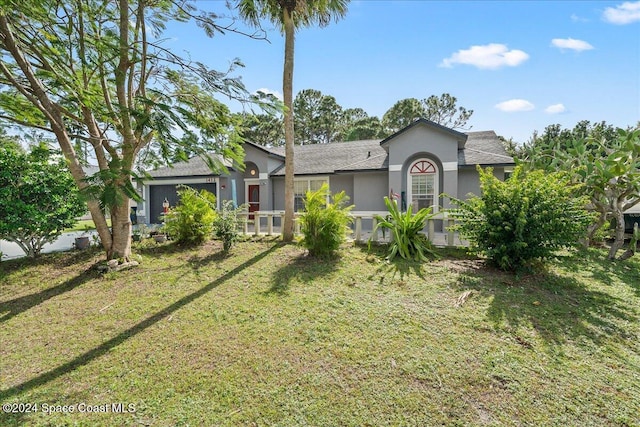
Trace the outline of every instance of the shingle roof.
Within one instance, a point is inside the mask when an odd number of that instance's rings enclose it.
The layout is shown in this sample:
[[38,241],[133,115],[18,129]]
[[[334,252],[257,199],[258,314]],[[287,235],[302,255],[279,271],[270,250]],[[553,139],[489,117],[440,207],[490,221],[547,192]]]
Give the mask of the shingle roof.
[[[388,138],[384,140],[367,140],[306,145],[294,147],[294,157],[295,161],[294,170],[295,175],[312,175],[388,169],[388,153],[380,144],[390,141]],[[506,150],[494,131],[482,131],[480,132],[468,132],[465,147],[458,150],[458,162],[460,166],[481,165],[515,164],[513,158],[507,154]],[[195,157],[186,162],[179,162],[170,167],[165,167],[149,172],[152,177],[159,178],[214,175],[201,157]],[[263,151],[284,158],[284,147],[276,147],[270,148],[258,146]],[[284,165],[271,172],[271,176],[284,176]],[[230,166],[229,162],[225,162],[226,167]]]
[[[177,162],[171,166],[163,167],[157,169],[149,172],[149,175],[155,178],[181,177],[192,176],[202,176],[219,175],[211,170],[201,156],[196,156],[185,162]],[[223,164],[227,167],[231,167],[231,163],[227,160],[223,160]]]
[[[383,170],[388,169],[387,153],[380,145],[380,140],[363,140],[357,141],[306,145],[294,147],[294,175],[328,174],[346,171]],[[271,173],[277,176],[284,175],[284,167],[280,167]],[[278,153],[284,154],[284,146],[271,149]]]
[[458,162],[460,166],[476,165],[515,164],[514,160],[506,151],[502,143],[494,131],[481,131],[479,132],[467,132],[468,137],[464,149],[458,151]]

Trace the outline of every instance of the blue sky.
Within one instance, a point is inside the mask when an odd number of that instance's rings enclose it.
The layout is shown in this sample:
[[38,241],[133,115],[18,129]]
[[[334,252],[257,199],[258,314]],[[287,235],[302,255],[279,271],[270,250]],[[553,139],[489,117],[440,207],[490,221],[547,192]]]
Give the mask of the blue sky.
[[[446,92],[458,98],[458,104],[475,111],[469,123],[473,130],[494,130],[500,135],[522,143],[530,138],[534,130],[542,131],[549,124],[557,123],[571,128],[580,120],[603,121],[622,127],[634,125],[640,120],[640,1],[625,2],[579,1],[395,1],[368,0],[351,2],[346,18],[325,28],[301,29],[296,36],[294,93],[311,87],[333,96],[343,108],[360,107],[379,118],[398,100],[410,97],[421,99]],[[260,89],[281,93],[284,39],[271,23],[264,24],[270,42],[253,40],[231,33],[209,39],[193,25],[173,24],[164,35],[171,38],[166,46],[179,52],[188,51],[192,57],[218,69],[224,68],[237,56],[246,66],[238,71],[250,92]],[[200,1],[198,7],[228,15],[223,1]]]

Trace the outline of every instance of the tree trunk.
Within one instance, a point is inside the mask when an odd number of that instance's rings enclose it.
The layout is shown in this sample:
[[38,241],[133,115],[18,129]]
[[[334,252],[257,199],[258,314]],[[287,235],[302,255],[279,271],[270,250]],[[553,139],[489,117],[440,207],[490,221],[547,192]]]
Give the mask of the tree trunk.
[[599,206],[597,210],[600,213],[599,217],[597,222],[589,226],[587,230],[588,231],[587,236],[581,243],[585,248],[588,248],[595,238],[595,235],[605,223],[607,219],[607,214],[606,210],[602,209],[601,210]]
[[624,235],[625,227],[624,216],[622,208],[623,208],[622,203],[615,199],[613,209],[613,214],[616,221],[615,239],[611,246],[608,257],[610,260],[614,260],[619,249],[621,249],[624,243]]
[[282,228],[282,241],[289,242],[293,240],[294,226],[294,154],[293,150],[294,146],[293,91],[294,43],[294,23],[289,11],[285,6],[284,11],[285,55],[283,77],[283,94],[285,107],[284,118],[285,144],[285,213]]
[[126,261],[130,261],[131,251],[131,235],[132,225],[130,219],[130,199],[126,198],[122,203],[111,208],[111,217],[112,227],[111,236],[112,238],[110,247],[105,247],[108,259],[116,259],[121,258]]

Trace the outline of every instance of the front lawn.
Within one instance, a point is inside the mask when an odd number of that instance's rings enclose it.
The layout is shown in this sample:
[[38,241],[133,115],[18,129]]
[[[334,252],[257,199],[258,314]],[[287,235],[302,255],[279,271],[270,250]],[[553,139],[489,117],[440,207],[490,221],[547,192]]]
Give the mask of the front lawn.
[[[640,261],[609,264],[604,252],[594,249],[557,260],[546,272],[520,277],[487,268],[480,261],[456,251],[443,252],[442,259],[421,265],[403,262],[391,264],[359,247],[343,247],[340,259],[325,261],[309,260],[301,248],[267,240],[240,243],[226,258],[221,255],[221,244],[214,241],[201,248],[183,250],[171,244],[140,247],[141,267],[101,277],[91,266],[103,256],[97,252],[56,253],[43,256],[41,260],[16,260],[0,263],[0,402],[37,404],[38,412],[26,414],[0,413],[0,425],[139,425],[158,426],[181,425],[375,426],[384,425],[505,425],[640,426]],[[71,405],[76,412],[44,414],[45,405]]]

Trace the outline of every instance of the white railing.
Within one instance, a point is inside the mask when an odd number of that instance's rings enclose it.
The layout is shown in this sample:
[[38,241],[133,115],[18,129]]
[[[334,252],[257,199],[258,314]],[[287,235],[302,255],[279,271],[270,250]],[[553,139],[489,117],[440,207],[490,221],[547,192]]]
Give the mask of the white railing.
[[[284,215],[284,211],[256,211],[254,212],[244,212],[240,214],[243,218],[242,224],[242,232],[246,235],[252,234],[256,236],[264,235],[269,236],[280,234],[279,230],[274,227],[274,219],[278,218],[281,225]],[[353,238],[356,242],[361,243],[366,241],[365,236],[368,231],[372,233],[370,237],[373,242],[381,242],[379,230],[372,231],[376,228],[377,222],[376,216],[385,217],[388,215],[388,211],[353,211],[349,213],[353,218]],[[446,212],[441,212],[428,219],[426,228],[428,237],[432,242],[436,243],[436,237],[444,238],[444,245],[450,247],[456,246],[455,234],[451,229],[455,222],[454,218]],[[300,234],[299,212],[294,214],[295,234]],[[443,225],[444,233],[435,233],[436,221],[443,221]],[[371,227],[363,227],[363,222],[371,221]],[[251,222],[254,230],[250,231]]]

